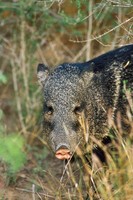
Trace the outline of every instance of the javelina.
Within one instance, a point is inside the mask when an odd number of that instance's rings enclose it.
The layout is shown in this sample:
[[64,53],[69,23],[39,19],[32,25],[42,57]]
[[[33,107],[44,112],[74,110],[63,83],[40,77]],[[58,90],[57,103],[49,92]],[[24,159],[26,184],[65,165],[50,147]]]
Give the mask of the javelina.
[[69,159],[72,153],[74,152],[77,145],[82,149],[83,149],[86,142],[83,135],[83,129],[79,120],[79,118],[83,112],[88,125],[88,131],[89,135],[94,135],[98,140],[104,137],[108,130],[108,124],[107,120],[108,110],[112,109],[112,118],[116,119],[116,114],[119,110],[124,115],[127,102],[126,98],[124,97],[123,90],[124,80],[126,80],[126,87],[131,89],[132,96],[133,86],[133,44],[130,44],[104,54],[87,62],[81,63],[65,63],[58,66],[54,71],[50,73],[47,67],[43,64],[39,64],[37,71],[39,80],[43,87],[44,97],[43,114],[43,131],[46,138],[47,142],[54,152],[56,157],[59,159]]

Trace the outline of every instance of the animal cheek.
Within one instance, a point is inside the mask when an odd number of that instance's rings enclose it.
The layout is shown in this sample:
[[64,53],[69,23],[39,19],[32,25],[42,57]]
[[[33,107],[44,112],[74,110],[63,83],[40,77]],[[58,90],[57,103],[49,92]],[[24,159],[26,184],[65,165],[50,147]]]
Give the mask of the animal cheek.
[[76,121],[71,124],[72,128],[73,131],[78,132],[81,128],[81,126],[79,122],[77,121]]
[[43,121],[43,127],[44,135],[45,133],[46,137],[49,137],[50,132],[54,129],[54,122],[53,124],[52,120],[48,120],[48,118],[46,121],[46,117]]

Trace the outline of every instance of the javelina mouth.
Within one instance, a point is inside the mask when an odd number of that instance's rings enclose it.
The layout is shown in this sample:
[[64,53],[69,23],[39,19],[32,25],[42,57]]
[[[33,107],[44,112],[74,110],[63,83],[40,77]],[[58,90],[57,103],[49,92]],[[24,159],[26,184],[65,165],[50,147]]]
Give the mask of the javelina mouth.
[[68,159],[66,160],[70,159],[71,155],[71,154],[70,150],[66,149],[60,149],[56,152],[55,156],[57,156],[55,157],[61,160],[63,160]]

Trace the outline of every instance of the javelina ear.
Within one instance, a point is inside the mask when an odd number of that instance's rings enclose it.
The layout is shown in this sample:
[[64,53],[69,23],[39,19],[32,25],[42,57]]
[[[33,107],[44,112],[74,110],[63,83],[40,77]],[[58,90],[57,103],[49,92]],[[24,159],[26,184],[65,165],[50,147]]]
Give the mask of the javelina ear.
[[43,64],[38,64],[37,69],[37,74],[38,80],[40,84],[40,85],[44,86],[47,76],[48,78],[49,72],[49,71],[47,67]]

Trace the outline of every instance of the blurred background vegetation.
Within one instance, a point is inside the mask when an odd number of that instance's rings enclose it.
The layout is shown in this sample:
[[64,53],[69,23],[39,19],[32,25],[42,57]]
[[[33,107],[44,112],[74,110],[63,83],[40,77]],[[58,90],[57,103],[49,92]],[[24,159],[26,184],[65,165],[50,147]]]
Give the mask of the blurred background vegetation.
[[[127,44],[133,43],[133,4],[132,0],[47,0],[15,0],[5,1],[0,0],[0,114],[0,135],[3,140],[0,143],[3,141],[9,141],[10,148],[4,146],[0,146],[0,156],[1,160],[7,163],[11,166],[11,172],[13,168],[16,172],[22,166],[17,163],[25,163],[26,158],[24,158],[29,149],[33,152],[35,147],[39,144],[41,147],[41,137],[40,133],[41,121],[42,97],[41,89],[37,82],[36,73],[36,68],[39,63],[44,63],[50,67],[55,67],[59,64],[65,62],[78,62],[88,60],[114,48]],[[19,156],[12,159],[16,158],[15,167],[9,157],[18,153]],[[47,155],[47,151],[43,150],[43,154],[41,158],[39,158],[40,150],[36,155],[40,160]],[[15,145],[18,144],[18,148],[12,152]],[[9,153],[2,154],[2,149]],[[15,143],[14,142],[15,133],[17,139]],[[17,157],[23,157],[21,161]],[[10,155],[5,158],[5,155]]]

